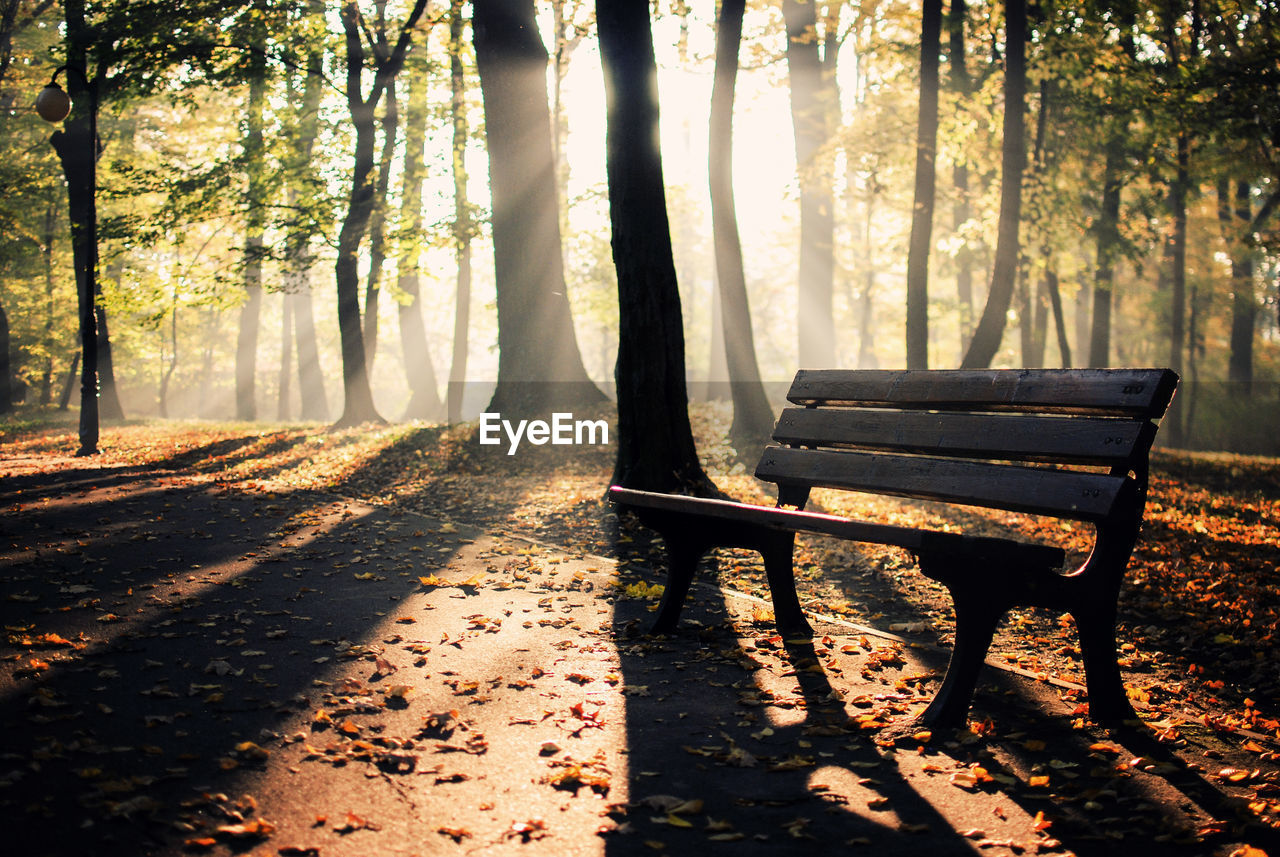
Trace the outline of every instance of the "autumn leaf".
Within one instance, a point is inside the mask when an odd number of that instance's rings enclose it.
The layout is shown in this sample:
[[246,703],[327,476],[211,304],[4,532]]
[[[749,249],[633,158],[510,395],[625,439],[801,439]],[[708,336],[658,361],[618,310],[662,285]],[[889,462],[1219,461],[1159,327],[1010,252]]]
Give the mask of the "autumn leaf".
[[443,826],[436,829],[438,833],[453,839],[455,842],[459,843],[464,839],[469,838],[473,835],[468,829],[456,827],[447,827]]

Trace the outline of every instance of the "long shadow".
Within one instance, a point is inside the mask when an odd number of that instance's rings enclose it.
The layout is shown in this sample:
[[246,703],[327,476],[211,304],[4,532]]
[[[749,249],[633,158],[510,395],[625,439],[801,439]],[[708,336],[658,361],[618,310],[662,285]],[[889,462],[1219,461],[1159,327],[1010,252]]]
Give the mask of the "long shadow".
[[[0,753],[0,817],[6,820],[6,850],[28,855],[136,855],[180,848],[185,802],[213,790],[236,794],[263,769],[267,736],[308,719],[335,670],[356,659],[373,659],[370,636],[386,610],[418,587],[416,577],[380,570],[367,545],[387,538],[385,514],[376,529],[331,499],[300,494],[289,502],[188,485],[133,491],[120,473],[102,479],[109,492],[89,491],[74,504],[22,510],[20,527],[8,527],[0,603],[6,633],[0,670],[0,716],[5,726]],[[102,519],[135,524],[83,550]],[[440,537],[419,533],[405,542],[432,548]]]
[[[650,614],[641,601],[619,601],[614,618],[627,701],[630,812],[627,816],[637,835],[608,840],[608,854],[645,854],[644,841],[663,841],[668,853],[693,853],[706,846],[707,829],[675,826],[659,812],[668,797],[698,801],[709,825],[719,824],[735,855],[811,853],[815,844],[872,844],[879,853],[919,855],[968,851],[964,838],[891,766],[872,734],[847,714],[811,642],[782,642],[768,629],[760,646],[743,642],[723,596],[696,587],[686,607],[681,630],[669,638],[647,636]],[[782,667],[762,653],[766,647],[776,649],[791,668]],[[777,687],[778,671],[791,673],[790,690]],[[629,541],[619,541],[620,553],[627,559]],[[635,563],[647,563],[647,556],[630,554]],[[855,781],[862,784],[851,793],[844,785]],[[637,538],[626,528],[617,534]]]

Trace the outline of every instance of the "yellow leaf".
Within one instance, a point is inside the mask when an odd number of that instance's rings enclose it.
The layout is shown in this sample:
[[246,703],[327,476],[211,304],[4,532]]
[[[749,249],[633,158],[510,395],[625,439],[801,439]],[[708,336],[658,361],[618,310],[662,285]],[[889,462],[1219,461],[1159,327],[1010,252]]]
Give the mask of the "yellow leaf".
[[447,585],[446,581],[439,578],[434,574],[424,577],[419,576],[419,581],[423,586],[436,587]]
[[681,828],[692,828],[692,823],[673,814],[669,813],[664,820],[665,823],[671,826]]
[[1046,775],[1038,775],[1036,776],[1031,776],[1028,781],[1028,785],[1032,787],[1045,787],[1049,785],[1050,778]]

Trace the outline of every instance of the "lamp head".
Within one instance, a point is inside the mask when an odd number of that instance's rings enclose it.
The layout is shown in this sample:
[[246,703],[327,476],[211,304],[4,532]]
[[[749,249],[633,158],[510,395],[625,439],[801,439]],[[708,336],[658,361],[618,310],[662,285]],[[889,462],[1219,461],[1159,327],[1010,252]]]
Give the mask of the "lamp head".
[[57,123],[63,121],[69,115],[71,108],[71,99],[63,89],[54,81],[50,81],[36,97],[35,106],[37,113],[45,120],[51,123]]

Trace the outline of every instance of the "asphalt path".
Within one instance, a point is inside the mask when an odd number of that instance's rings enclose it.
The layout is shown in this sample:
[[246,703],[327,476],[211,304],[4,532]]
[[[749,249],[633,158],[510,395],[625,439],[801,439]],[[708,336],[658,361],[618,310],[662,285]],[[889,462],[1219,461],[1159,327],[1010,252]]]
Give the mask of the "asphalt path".
[[333,496],[248,491],[190,474],[87,465],[51,475],[10,470],[0,483],[0,613],[6,633],[0,649],[0,821],[6,855],[385,855],[488,854],[568,855],[809,854],[835,848],[855,854],[1231,854],[1248,842],[1270,848],[1262,830],[1240,826],[1229,794],[1143,729],[1112,736],[1084,726],[1052,685],[991,669],[973,716],[979,732],[933,734],[910,727],[945,666],[945,653],[869,629],[816,617],[813,640],[782,640],[758,600],[699,585],[677,635],[647,635],[660,575],[649,568]]

